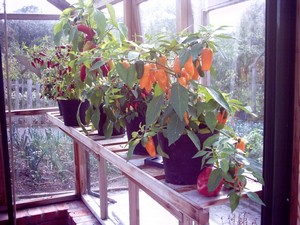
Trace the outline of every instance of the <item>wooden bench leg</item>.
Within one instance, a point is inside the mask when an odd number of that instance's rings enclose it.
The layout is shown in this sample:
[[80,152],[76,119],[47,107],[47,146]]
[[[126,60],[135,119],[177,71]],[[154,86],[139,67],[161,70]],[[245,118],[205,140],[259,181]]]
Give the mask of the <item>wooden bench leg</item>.
[[129,203],[129,211],[130,221],[130,225],[139,225],[140,223],[139,206],[139,189],[137,185],[132,181],[129,179],[128,180]]
[[108,186],[107,179],[107,166],[106,161],[104,158],[100,157],[98,164],[99,174],[99,186],[100,204],[100,208],[101,220],[102,218],[104,220],[108,218],[108,205],[107,186]]

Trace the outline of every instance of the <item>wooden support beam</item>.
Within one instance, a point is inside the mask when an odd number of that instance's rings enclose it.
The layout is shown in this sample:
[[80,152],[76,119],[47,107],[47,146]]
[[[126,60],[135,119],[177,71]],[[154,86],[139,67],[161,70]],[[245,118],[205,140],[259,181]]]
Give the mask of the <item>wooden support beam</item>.
[[138,187],[133,180],[129,179],[128,178],[128,183],[129,201],[129,210],[130,224],[133,225],[139,225],[140,223],[139,204],[139,189]]
[[99,189],[100,201],[100,205],[101,219],[105,220],[106,219],[108,218],[108,206],[107,187],[108,186],[107,179],[107,165],[106,160],[102,157],[101,156],[99,162],[98,160],[99,180]]
[[67,8],[70,7],[70,3],[65,0],[46,0],[57,8],[62,11]]
[[140,39],[135,37],[137,36],[135,35],[140,35],[142,34],[141,29],[140,18],[139,14],[138,5],[139,4],[137,0],[124,0],[124,22],[125,24],[128,28],[128,39],[131,40]]
[[176,0],[176,28],[178,33],[184,29],[188,28],[188,31],[193,31],[193,18],[191,10],[191,0],[181,1],[183,0]]

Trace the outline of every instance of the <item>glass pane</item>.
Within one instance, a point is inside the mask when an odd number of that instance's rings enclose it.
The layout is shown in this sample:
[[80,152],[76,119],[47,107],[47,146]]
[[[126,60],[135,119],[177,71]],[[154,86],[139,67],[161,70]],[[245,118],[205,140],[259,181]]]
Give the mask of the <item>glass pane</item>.
[[[264,128],[263,124],[264,110],[264,71],[265,59],[264,55],[265,49],[265,0],[259,0],[241,1],[241,3],[235,4],[229,6],[207,11],[204,10],[215,8],[212,2],[208,2],[192,0],[192,5],[194,21],[194,29],[197,30],[202,22],[206,22],[216,28],[222,26],[230,26],[225,29],[227,33],[234,37],[233,39],[224,39],[218,43],[219,50],[214,56],[213,63],[214,69],[211,73],[210,85],[224,92],[229,93],[234,98],[240,100],[251,108],[256,117],[242,112],[238,112],[230,119],[229,124],[237,133],[238,136],[243,137],[248,141],[246,146],[248,157],[248,161],[258,172],[262,172],[263,140],[263,132]],[[232,221],[240,221],[241,224],[260,224],[260,206],[248,200],[243,200],[237,210],[231,214],[229,205],[217,206],[210,209],[210,215],[213,224],[226,224]],[[198,12],[204,11],[203,18]]]
[[[56,21],[38,21],[10,20],[8,23],[8,39],[9,43],[8,56],[10,85],[11,105],[11,109],[41,108],[42,107],[56,106],[56,102],[50,99],[41,98],[42,87],[39,73],[40,71],[31,65],[31,59],[27,53],[26,49],[33,51],[33,46],[38,45],[49,46],[53,41],[53,28]],[[0,28],[1,36],[4,37],[4,22],[0,20]],[[2,49],[3,57],[3,61],[5,61],[4,52]]]
[[163,1],[157,0],[149,0],[144,2],[139,5],[140,20],[142,29],[142,34],[149,34],[153,36],[156,34],[163,33],[163,32],[171,34],[176,32],[176,0],[167,0]]
[[[27,1],[21,0],[6,0],[6,12],[9,13],[28,14],[36,13],[41,14],[59,14],[62,12],[61,11],[46,0],[25,0]],[[2,14],[4,12],[3,5],[4,0],[0,0],[0,10]]]
[[56,195],[74,194],[75,186],[73,150],[73,144],[72,139],[67,136],[60,130],[49,123],[44,116],[16,116],[11,119],[13,119],[12,132],[14,157],[15,185],[17,199],[18,203],[28,199],[41,198],[50,198]]

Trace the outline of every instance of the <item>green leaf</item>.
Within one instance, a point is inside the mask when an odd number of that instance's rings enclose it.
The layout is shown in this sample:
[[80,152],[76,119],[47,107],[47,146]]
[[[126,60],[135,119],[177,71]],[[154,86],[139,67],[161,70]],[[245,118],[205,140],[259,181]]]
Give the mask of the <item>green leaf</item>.
[[69,42],[73,42],[73,40],[76,34],[77,36],[78,32],[76,31],[78,31],[76,26],[74,27],[72,27],[70,31],[69,38]]
[[263,202],[257,194],[253,192],[248,192],[246,193],[249,198],[250,199],[255,202],[261,205],[265,206],[264,202]]
[[103,126],[104,126],[103,128],[104,134],[106,138],[110,138],[113,132],[113,122],[107,118]]
[[231,111],[230,107],[228,103],[220,92],[210,87],[205,87],[208,92],[213,98],[216,101],[224,108],[229,112],[231,112]]
[[188,107],[188,90],[178,83],[174,83],[171,89],[172,96],[171,94],[171,97],[170,102],[174,109],[181,121],[182,119],[183,121],[183,116],[185,111],[187,111]]
[[191,53],[193,58],[193,61],[197,59],[199,55],[200,54],[203,47],[202,43],[196,43],[198,44],[194,44],[191,49]]
[[209,137],[205,140],[203,144],[202,149],[208,148],[212,148],[213,144],[217,142],[215,141],[218,141],[219,137],[219,134],[215,134],[215,135]]
[[185,125],[184,121],[180,120],[180,118],[176,115],[178,114],[173,113],[171,117],[170,116],[170,121],[168,125],[167,126],[167,132],[168,144],[169,146],[178,140],[183,133],[184,129],[185,129]]
[[53,30],[55,36],[56,35],[59,33],[63,33],[62,32],[63,25],[62,22],[57,22],[59,23],[56,23],[54,27],[54,32]]
[[190,57],[191,55],[191,51],[187,49],[183,49],[179,54],[180,68],[183,68],[186,62]]
[[223,173],[222,169],[218,168],[213,170],[212,171],[209,177],[208,182],[208,191],[211,192],[215,190],[219,185],[221,182],[223,178]]
[[239,194],[238,196],[236,192],[233,191],[229,193],[229,197],[231,212],[235,212],[234,211],[237,207],[239,203],[240,199],[240,198]]
[[212,132],[213,132],[215,128],[217,123],[215,114],[212,112],[208,112],[205,117],[205,122],[208,127],[211,131]]
[[78,31],[76,28],[74,31],[74,38],[72,39],[72,43],[73,47],[72,47],[74,51],[77,51],[78,47],[78,43],[79,39],[78,41],[79,34],[78,36]]
[[203,150],[201,150],[197,152],[193,157],[194,158],[201,157],[205,155],[210,154],[210,152]]
[[131,64],[129,68],[126,69],[120,62],[116,63],[116,68],[117,72],[122,80],[126,84],[131,88],[133,87],[135,79],[135,66]]
[[131,139],[128,144],[129,144],[129,146],[127,156],[127,160],[130,160],[131,156],[132,157],[134,149],[135,149],[135,147],[139,144],[141,139],[139,138],[135,138],[137,139]]
[[220,166],[223,172],[226,173],[228,172],[229,168],[229,162],[226,160],[221,160],[220,162]]
[[195,133],[196,132],[189,131],[191,130],[186,130],[189,137],[190,138],[197,149],[198,150],[200,150],[201,146],[200,141],[198,137]]
[[162,156],[162,157],[167,158],[169,159],[169,155],[164,152],[159,144],[157,146],[157,153]]
[[97,32],[100,37],[103,37],[106,27],[106,20],[105,16],[103,12],[97,9],[96,9],[94,13],[94,19],[97,25],[97,30],[96,30]]
[[111,22],[115,28],[118,28],[118,24],[116,20],[115,10],[114,9],[112,5],[110,4],[106,4],[106,6],[108,10],[110,16]]
[[102,60],[101,60],[99,61],[98,61],[95,63],[93,65],[90,69],[90,71],[92,71],[99,68],[106,63]]
[[122,35],[121,36],[121,40],[125,40],[128,36],[128,30],[126,25],[122,23],[119,23],[119,30]]
[[62,36],[63,32],[59,32],[55,34],[54,37],[54,41],[55,45],[60,45],[60,43]]
[[161,106],[163,105],[164,97],[163,95],[159,95],[159,96],[152,97],[154,98],[147,104],[146,119],[146,125],[149,126],[156,121],[159,116],[161,112]]
[[97,110],[94,110],[93,115],[92,113],[91,119],[93,126],[97,129],[101,129],[103,128],[99,128],[100,117],[100,113],[99,109],[95,109]]

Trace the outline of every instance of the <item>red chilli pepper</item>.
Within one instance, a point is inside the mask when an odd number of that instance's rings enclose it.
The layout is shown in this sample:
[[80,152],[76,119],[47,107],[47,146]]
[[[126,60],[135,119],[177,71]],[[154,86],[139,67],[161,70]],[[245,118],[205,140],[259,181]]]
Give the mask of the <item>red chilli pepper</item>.
[[80,78],[83,83],[86,77],[86,67],[84,64],[81,68],[80,73]]

